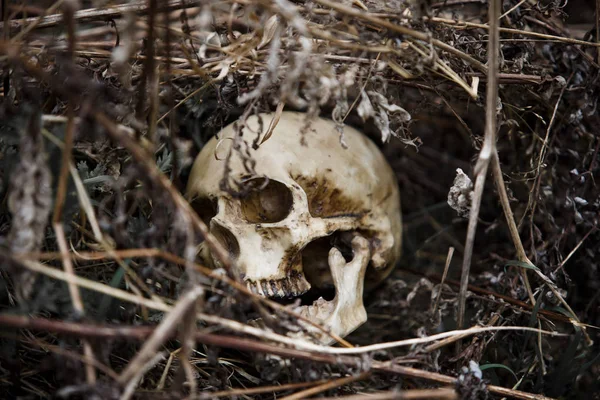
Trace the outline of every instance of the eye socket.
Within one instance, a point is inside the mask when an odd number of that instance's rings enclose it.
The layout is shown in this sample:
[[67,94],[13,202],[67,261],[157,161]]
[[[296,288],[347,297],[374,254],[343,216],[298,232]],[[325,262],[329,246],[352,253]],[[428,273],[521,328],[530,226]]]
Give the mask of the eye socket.
[[206,225],[210,227],[210,222],[212,218],[216,216],[218,212],[218,205],[216,199],[211,199],[207,197],[200,197],[192,200],[191,202],[191,206]]
[[242,212],[247,221],[251,223],[271,223],[278,222],[286,218],[292,209],[293,199],[291,191],[283,183],[276,181],[270,179],[267,183],[265,178],[256,178],[246,183],[255,188],[248,195],[241,200]]

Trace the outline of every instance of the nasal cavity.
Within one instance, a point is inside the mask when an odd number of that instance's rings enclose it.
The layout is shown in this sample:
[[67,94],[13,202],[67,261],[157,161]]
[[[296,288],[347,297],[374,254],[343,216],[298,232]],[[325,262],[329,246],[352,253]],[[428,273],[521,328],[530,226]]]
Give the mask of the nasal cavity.
[[233,234],[226,228],[219,224],[213,221],[211,224],[211,234],[221,245],[228,253],[230,258],[236,261],[240,254],[240,249],[239,244],[237,240]]

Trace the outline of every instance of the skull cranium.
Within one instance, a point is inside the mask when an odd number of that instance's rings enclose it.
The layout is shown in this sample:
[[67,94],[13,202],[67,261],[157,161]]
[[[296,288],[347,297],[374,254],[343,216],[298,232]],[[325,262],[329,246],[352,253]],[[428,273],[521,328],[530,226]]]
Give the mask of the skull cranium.
[[[269,125],[274,117],[272,113],[249,117],[240,133],[236,123],[229,125],[206,144],[194,163],[187,188],[187,196],[210,227],[211,232],[229,252],[242,278],[250,289],[259,295],[275,298],[299,297],[305,293],[335,288],[335,297],[330,302],[320,298],[310,305],[300,307],[300,313],[343,338],[367,320],[363,302],[363,284],[368,288],[378,283],[387,276],[400,256],[401,242],[401,224],[399,192],[394,174],[376,145],[355,129],[345,126],[344,133],[345,149],[340,144],[340,135],[333,121],[318,118],[310,122],[310,128],[304,133],[304,113],[283,112],[270,138],[257,147],[252,145],[258,135],[265,136],[260,127]],[[228,182],[242,182],[244,187],[253,187],[244,195],[239,195],[223,186],[224,173]],[[205,261],[216,267],[220,264],[203,249]]]

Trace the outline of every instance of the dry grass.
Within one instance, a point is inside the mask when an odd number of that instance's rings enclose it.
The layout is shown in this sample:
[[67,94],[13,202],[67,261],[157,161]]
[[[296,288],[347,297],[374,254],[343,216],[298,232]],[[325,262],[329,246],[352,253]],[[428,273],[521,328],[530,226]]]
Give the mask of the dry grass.
[[[0,355],[0,392],[4,398],[26,397],[99,398],[302,398],[306,397],[440,399],[507,397],[524,399],[575,398],[599,392],[600,258],[600,195],[595,178],[600,176],[598,99],[600,91],[598,26],[590,25],[586,37],[571,37],[561,8],[532,1],[491,1],[405,2],[400,0],[308,1],[269,0],[116,2],[60,0],[2,2],[0,142],[0,252],[2,280]],[[340,345],[328,348],[284,334],[298,328],[299,316],[277,303],[254,295],[232,275],[210,270],[196,261],[196,245],[203,240],[231,273],[232,261],[182,194],[191,161],[210,137],[226,124],[258,112],[297,109],[357,126],[379,144],[397,174],[403,199],[405,249],[401,263],[384,285],[365,299],[370,321],[348,338],[336,338]],[[461,168],[475,181],[467,218],[458,217],[446,201],[457,168]],[[247,324],[249,316],[264,318],[269,329]],[[494,185],[485,182],[492,171]]]

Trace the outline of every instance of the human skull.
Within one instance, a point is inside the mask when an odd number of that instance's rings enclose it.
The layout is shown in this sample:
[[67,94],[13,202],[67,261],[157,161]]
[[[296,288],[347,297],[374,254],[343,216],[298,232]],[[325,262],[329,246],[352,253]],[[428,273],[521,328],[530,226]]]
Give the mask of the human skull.
[[[348,126],[343,129],[344,147],[340,143],[340,134],[333,121],[319,118],[311,120],[307,130],[304,113],[283,112],[269,138],[264,135],[273,120],[274,113],[250,117],[243,125],[236,123],[227,126],[205,145],[194,163],[187,187],[187,198],[209,226],[211,234],[228,250],[240,277],[254,293],[271,298],[319,297],[313,304],[298,307],[297,312],[341,337],[347,335],[367,320],[363,302],[363,285],[367,290],[387,277],[400,255],[401,245],[401,223],[399,191],[394,174],[376,145],[358,131]],[[219,261],[211,256],[207,248],[201,248],[200,253],[206,263],[221,268]],[[335,297],[329,301],[318,295],[335,289]],[[223,182],[237,182],[239,191],[230,190]],[[325,335],[320,339],[329,344],[330,338]]]

